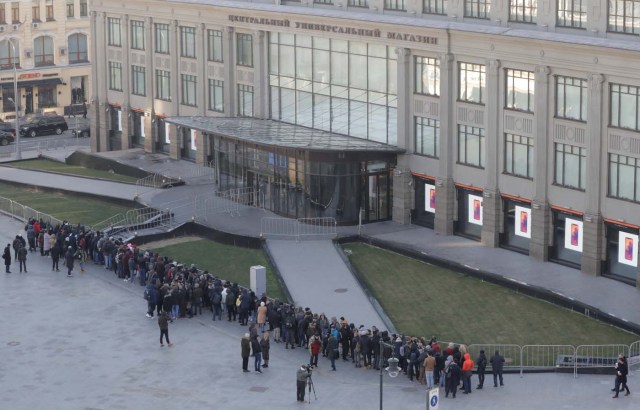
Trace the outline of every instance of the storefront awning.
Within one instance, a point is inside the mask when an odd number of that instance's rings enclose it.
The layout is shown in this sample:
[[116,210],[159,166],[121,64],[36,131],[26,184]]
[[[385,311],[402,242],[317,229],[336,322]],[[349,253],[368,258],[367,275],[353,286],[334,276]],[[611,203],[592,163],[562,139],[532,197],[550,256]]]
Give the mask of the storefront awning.
[[[18,81],[18,88],[35,87],[45,85],[53,85],[62,84],[62,80],[59,78],[48,78],[44,79],[40,79],[30,80]],[[11,82],[5,82],[0,84],[0,88],[13,88],[15,83]]]
[[271,120],[250,118],[210,117],[171,117],[164,120],[175,125],[208,133],[269,146],[316,151],[380,152],[393,153],[403,153],[404,151],[398,147],[373,141],[348,136]]

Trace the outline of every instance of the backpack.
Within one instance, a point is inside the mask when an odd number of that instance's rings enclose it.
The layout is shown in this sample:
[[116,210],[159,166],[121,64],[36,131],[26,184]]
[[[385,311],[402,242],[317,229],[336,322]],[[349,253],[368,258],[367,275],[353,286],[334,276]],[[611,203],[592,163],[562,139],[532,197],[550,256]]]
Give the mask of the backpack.
[[219,305],[221,302],[222,297],[220,293],[215,291],[212,299],[212,303],[216,305]]
[[150,291],[147,287],[144,291],[144,298],[146,301],[150,301],[151,296]]
[[293,321],[291,317],[290,316],[286,319],[285,323],[285,327],[289,329],[292,328],[293,328]]

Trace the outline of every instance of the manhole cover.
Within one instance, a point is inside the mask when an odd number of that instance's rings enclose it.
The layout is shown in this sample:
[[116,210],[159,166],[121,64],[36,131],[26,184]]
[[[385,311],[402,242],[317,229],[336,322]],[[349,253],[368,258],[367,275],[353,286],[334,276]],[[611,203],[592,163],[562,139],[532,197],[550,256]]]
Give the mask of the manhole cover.
[[345,293],[349,290],[346,288],[339,288],[334,290],[335,293]]
[[268,389],[265,387],[254,386],[249,389],[249,390],[255,392],[264,392]]
[[12,342],[8,342],[7,345],[10,346],[16,346],[20,345],[20,342],[16,341],[10,341]]

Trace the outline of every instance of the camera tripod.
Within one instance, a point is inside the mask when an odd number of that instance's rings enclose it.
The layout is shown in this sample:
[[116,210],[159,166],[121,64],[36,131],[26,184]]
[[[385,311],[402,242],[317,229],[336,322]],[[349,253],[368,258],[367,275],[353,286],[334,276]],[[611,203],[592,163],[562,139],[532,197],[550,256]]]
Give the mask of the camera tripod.
[[314,399],[317,400],[317,398],[314,385],[311,374],[310,373],[307,377],[308,393],[308,402],[310,405],[311,393],[313,391]]

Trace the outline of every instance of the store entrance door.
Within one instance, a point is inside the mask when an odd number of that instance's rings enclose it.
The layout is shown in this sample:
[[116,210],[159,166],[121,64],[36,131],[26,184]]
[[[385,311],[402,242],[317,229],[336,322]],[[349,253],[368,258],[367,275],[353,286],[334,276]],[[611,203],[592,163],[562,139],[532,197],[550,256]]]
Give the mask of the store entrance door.
[[33,102],[33,89],[32,87],[29,87],[25,88],[25,115],[34,113]]
[[390,219],[390,212],[389,207],[390,203],[389,199],[390,195],[390,178],[388,172],[380,172],[382,173],[368,174],[366,175],[365,194],[362,202],[365,204],[365,222],[372,222]]
[[272,199],[272,191],[274,180],[273,176],[258,173],[251,171],[247,171],[247,182],[246,186],[253,189],[255,194],[254,195],[255,206],[262,207],[275,212]]

